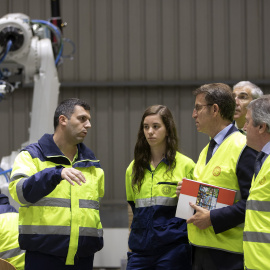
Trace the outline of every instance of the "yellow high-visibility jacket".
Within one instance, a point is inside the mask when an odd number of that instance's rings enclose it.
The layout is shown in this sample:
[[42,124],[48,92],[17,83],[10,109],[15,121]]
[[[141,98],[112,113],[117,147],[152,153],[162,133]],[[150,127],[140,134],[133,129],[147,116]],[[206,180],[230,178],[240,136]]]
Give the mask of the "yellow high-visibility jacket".
[[140,192],[137,192],[137,188],[132,189],[132,173],[134,161],[132,161],[126,171],[126,194],[128,203],[131,205],[133,212],[133,218],[129,240],[129,246],[132,251],[147,254],[155,253],[159,249],[165,248],[173,244],[179,245],[188,243],[186,221],[175,216],[178,199],[176,193],[177,183],[185,177],[189,179],[193,177],[194,162],[189,158],[178,152],[175,158],[176,166],[172,173],[165,173],[168,167],[166,157],[161,161],[156,168],[150,166],[146,168],[143,181]]
[[247,201],[246,210],[246,217],[245,222],[243,242],[244,254],[244,262],[246,269],[269,269],[270,261],[270,225],[270,169],[270,157],[268,156],[263,165],[256,178],[252,180],[252,185],[250,190],[250,194]]
[[[87,257],[100,250],[103,246],[103,231],[100,219],[99,210],[99,201],[104,195],[104,173],[94,155],[93,152],[82,143],[77,145],[78,149],[77,155],[72,162],[66,157],[62,153],[53,141],[53,135],[46,134],[36,143],[28,146],[20,152],[16,159],[13,167],[9,189],[12,196],[21,206],[19,209],[19,241],[21,249],[30,250],[66,258],[66,264],[73,265],[75,255],[79,257]],[[87,181],[80,186],[76,184],[73,186],[65,180],[61,179],[61,172],[63,167],[72,167],[82,171]]]
[[[236,173],[237,165],[239,157],[246,143],[246,137],[239,132],[234,132],[226,138],[224,140],[208,163],[205,164],[208,148],[208,144],[202,151],[194,170],[194,179],[205,183],[235,190],[240,196],[240,190],[238,180]],[[202,230],[192,224],[188,224],[188,236],[191,243],[196,246],[221,250],[236,253],[243,253],[243,226],[238,226],[217,234],[214,231],[213,227],[211,226],[206,229]]]
[[0,258],[5,260],[12,264],[18,270],[24,270],[25,260],[25,251],[20,249],[18,241],[19,232],[18,231],[18,225],[19,215],[15,208],[9,204],[9,201],[7,196],[3,194],[0,194]]

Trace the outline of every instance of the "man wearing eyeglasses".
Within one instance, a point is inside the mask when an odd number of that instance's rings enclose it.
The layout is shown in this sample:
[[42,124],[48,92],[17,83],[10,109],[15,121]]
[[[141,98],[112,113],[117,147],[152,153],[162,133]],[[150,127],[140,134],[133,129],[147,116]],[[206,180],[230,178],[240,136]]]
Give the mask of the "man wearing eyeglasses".
[[245,118],[247,111],[247,107],[249,103],[253,100],[258,98],[262,96],[263,94],[262,90],[256,85],[252,83],[249,81],[242,81],[233,86],[233,92],[235,99],[236,103],[236,107],[234,115],[235,125],[239,130],[241,132],[245,135],[245,131],[243,129],[245,122]]
[[[231,206],[210,210],[210,211],[196,205],[189,203],[196,212],[191,218],[187,220],[188,226],[188,233],[189,239],[193,247],[193,270],[236,269],[243,269],[243,223],[245,219],[245,207],[253,174],[253,170],[256,152],[250,148],[246,146],[246,139],[232,123],[235,110],[235,100],[231,89],[228,85],[220,83],[209,84],[204,85],[194,91],[196,99],[192,116],[194,119],[198,131],[207,134],[211,139],[210,143],[202,150],[194,170],[194,179],[209,184],[235,190],[237,193],[235,203]],[[211,145],[212,153],[209,150]],[[178,187],[181,189],[181,182]]]

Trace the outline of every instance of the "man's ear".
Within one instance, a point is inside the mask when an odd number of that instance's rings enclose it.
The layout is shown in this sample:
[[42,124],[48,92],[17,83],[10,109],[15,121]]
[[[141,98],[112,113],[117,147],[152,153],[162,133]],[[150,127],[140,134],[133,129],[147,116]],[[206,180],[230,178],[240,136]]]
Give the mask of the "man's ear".
[[266,123],[263,123],[259,125],[259,134],[261,134],[265,132],[266,130],[267,132],[268,127]]
[[59,118],[59,125],[61,125],[65,126],[67,123],[67,117],[63,115],[60,115]]
[[219,111],[219,106],[217,104],[213,104],[213,111],[216,115]]

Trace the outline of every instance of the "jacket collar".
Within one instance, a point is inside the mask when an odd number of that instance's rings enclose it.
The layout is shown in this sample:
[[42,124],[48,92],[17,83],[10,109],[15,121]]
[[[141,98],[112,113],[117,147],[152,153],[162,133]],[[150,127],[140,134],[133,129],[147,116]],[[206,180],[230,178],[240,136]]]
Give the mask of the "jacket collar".
[[[38,142],[43,152],[46,157],[59,156],[64,156],[64,155],[55,143],[53,139],[53,134],[44,134]],[[82,143],[80,143],[77,145],[78,151],[78,160],[96,160],[96,158],[93,152]]]
[[10,206],[9,198],[4,194],[0,194],[0,214],[3,214],[13,212],[17,213],[17,211],[11,204]]
[[[167,157],[164,157],[160,162],[159,164],[163,162],[164,163],[168,166],[169,165],[169,161],[168,161]],[[147,168],[150,172],[151,171],[151,167],[149,163],[147,166]]]

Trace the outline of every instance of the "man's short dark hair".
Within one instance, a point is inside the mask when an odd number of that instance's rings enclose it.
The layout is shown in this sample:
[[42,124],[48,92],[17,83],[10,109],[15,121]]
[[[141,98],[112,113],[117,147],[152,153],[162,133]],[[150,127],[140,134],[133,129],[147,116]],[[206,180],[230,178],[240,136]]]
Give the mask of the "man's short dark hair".
[[236,104],[235,101],[232,90],[229,85],[221,83],[215,83],[211,84],[207,84],[203,85],[194,91],[193,94],[196,96],[200,94],[205,94],[205,99],[208,105],[209,104],[216,104],[219,106],[220,112],[221,117],[232,122],[235,111]]
[[59,116],[62,115],[66,116],[69,120],[74,111],[75,106],[77,106],[77,105],[82,107],[86,110],[90,111],[90,106],[84,101],[77,98],[70,98],[61,102],[58,106],[55,111],[54,118],[54,130],[56,130],[56,128],[59,124]]

